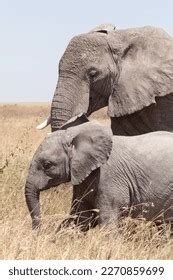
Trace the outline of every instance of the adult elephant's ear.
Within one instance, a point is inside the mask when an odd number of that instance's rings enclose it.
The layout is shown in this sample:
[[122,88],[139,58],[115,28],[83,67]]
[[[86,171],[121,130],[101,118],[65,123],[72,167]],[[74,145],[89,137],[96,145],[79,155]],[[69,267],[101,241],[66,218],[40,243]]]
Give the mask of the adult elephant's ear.
[[72,147],[71,160],[71,181],[73,185],[77,185],[81,183],[91,172],[105,163],[108,159],[112,149],[112,133],[110,128],[107,128],[97,124],[91,123],[86,123],[77,127],[68,129],[68,133],[73,133],[72,141],[71,143]]
[[114,25],[110,24],[102,24],[98,26],[91,30],[90,32],[95,32],[106,33],[106,34],[111,31],[115,30],[116,28]]
[[163,32],[163,30],[151,28],[146,29],[137,34],[138,33],[129,36],[127,45],[123,49],[121,52],[120,63],[120,71],[118,80],[114,82],[108,104],[108,115],[111,117],[117,117],[133,113],[140,110],[149,105],[156,102],[154,97],[170,94],[173,90],[173,39]]

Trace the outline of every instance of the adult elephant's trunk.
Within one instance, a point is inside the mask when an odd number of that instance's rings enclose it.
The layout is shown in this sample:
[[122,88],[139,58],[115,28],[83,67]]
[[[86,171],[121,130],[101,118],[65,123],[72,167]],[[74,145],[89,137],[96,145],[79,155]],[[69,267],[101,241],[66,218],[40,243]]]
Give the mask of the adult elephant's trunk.
[[37,229],[39,227],[40,219],[40,207],[39,200],[40,192],[38,188],[34,185],[28,181],[27,180],[25,187],[25,196],[27,205],[32,219],[32,229]]
[[80,113],[86,113],[88,109],[89,103],[89,90],[87,86],[87,85],[81,83],[81,81],[76,80],[72,78],[64,79],[66,78],[60,78],[56,88],[54,96],[52,101],[51,112],[51,125],[52,131],[54,131],[58,129],[72,117],[77,115]]

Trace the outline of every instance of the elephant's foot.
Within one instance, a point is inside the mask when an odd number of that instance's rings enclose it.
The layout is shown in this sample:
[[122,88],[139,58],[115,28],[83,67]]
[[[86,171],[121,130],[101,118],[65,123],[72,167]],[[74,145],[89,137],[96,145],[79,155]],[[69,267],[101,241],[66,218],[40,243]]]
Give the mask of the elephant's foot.
[[69,227],[74,228],[75,224],[76,226],[76,220],[75,222],[76,218],[75,217],[72,217],[65,219],[58,227],[55,232],[56,233],[57,233],[61,230],[65,229]]
[[85,232],[89,230],[90,228],[94,228],[98,223],[98,217],[93,213],[89,216],[82,215],[82,212],[81,214],[75,215],[71,217],[64,220],[58,227],[56,231],[56,233],[63,229],[70,227],[72,228],[77,227],[82,231]]
[[90,229],[95,227],[98,223],[98,217],[97,213],[96,213],[92,211],[87,211],[89,212],[85,211],[87,212],[81,212],[78,216],[76,220],[76,227],[77,225],[79,229],[84,232],[88,231]]

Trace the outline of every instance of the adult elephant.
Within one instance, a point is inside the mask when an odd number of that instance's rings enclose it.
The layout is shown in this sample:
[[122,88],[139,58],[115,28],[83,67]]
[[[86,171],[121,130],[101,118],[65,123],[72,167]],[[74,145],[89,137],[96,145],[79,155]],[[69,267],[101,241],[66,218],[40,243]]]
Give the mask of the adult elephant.
[[107,25],[98,27],[88,33],[77,36],[71,40],[60,61],[59,66],[59,78],[52,102],[50,119],[52,131],[59,129],[63,124],[73,116],[83,113],[89,115],[93,112],[103,107],[108,106],[108,114],[111,119],[111,125],[113,134],[124,135],[135,135],[160,130],[173,131],[173,39],[164,30],[153,27],[149,27],[133,28],[121,30],[116,29],[111,25]]

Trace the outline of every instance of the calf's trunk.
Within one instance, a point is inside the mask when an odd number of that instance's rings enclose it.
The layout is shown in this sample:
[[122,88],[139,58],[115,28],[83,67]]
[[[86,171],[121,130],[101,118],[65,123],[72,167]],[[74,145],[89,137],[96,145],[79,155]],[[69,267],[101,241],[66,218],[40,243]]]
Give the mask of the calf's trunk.
[[40,193],[39,189],[32,184],[28,182],[26,182],[25,191],[26,204],[27,204],[32,220],[32,229],[37,229],[39,227],[40,219],[40,206],[39,199]]

